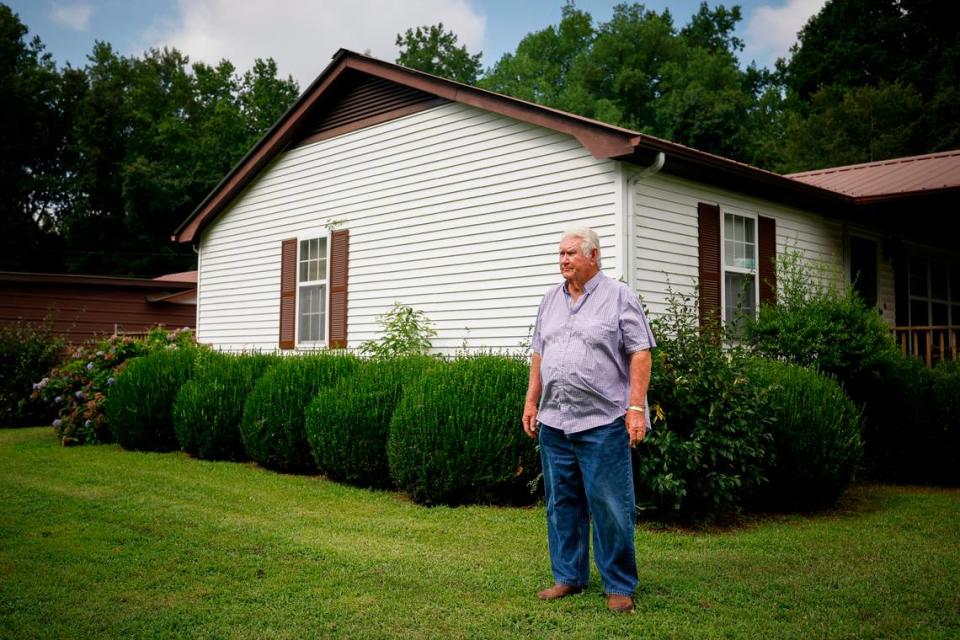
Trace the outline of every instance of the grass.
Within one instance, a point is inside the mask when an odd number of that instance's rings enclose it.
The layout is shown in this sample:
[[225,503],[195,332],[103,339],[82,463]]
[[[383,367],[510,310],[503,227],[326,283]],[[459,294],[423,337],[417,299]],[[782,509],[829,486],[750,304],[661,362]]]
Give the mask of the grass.
[[277,474],[247,464],[202,462],[180,454],[129,453],[109,445],[61,449],[48,429],[0,430],[0,637],[6,638],[532,638],[941,638],[960,637],[960,491],[894,487],[858,487],[848,493],[838,511],[809,517],[781,516],[758,519],[730,531],[696,532],[641,528],[637,533],[640,579],[637,615],[607,614],[597,577],[585,594],[552,603],[537,602],[533,592],[550,583],[543,509],[421,508],[394,493],[353,489],[318,478]]

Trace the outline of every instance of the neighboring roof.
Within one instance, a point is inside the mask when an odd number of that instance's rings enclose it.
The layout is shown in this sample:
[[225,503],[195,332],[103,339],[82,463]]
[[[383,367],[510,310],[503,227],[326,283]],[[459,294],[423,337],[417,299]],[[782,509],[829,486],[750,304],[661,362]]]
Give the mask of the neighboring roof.
[[853,197],[858,204],[952,189],[960,190],[960,150],[949,151],[839,167],[789,174],[789,178],[815,186],[838,192]]
[[649,167],[662,152],[665,157],[663,172],[726,187],[777,201],[834,212],[851,203],[851,198],[841,194],[738,162],[634,131],[470,86],[341,49],[333,57],[332,61],[296,102],[199,205],[174,233],[173,240],[181,242],[195,242],[202,230],[216,218],[271,160],[302,136],[325,104],[339,98],[342,90],[356,74],[382,79],[429,94],[441,99],[465,104],[574,136],[594,157],[616,159]]
[[168,282],[175,282],[192,283],[196,284],[198,280],[198,271],[194,270],[192,271],[179,272],[166,274],[153,278],[153,280]]
[[186,274],[197,272],[185,272],[181,274],[170,274],[185,277],[185,279],[167,279],[167,275],[155,279],[108,276],[44,273],[16,272],[0,272],[0,281],[7,282],[21,282],[43,284],[74,285],[96,285],[110,287],[122,287],[163,290],[174,290],[195,289],[197,284],[195,274],[192,282]]

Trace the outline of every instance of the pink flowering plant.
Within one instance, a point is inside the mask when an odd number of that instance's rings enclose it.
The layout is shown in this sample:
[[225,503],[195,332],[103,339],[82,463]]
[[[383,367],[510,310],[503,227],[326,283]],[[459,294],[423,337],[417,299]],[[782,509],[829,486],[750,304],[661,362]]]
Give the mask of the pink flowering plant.
[[74,349],[63,363],[53,369],[41,380],[33,385],[32,398],[41,402],[53,417],[52,427],[64,446],[109,442],[112,438],[107,425],[103,404],[111,388],[129,360],[162,349],[174,349],[194,345],[194,332],[188,327],[172,330],[159,326],[152,329],[143,337],[116,335],[86,343]]

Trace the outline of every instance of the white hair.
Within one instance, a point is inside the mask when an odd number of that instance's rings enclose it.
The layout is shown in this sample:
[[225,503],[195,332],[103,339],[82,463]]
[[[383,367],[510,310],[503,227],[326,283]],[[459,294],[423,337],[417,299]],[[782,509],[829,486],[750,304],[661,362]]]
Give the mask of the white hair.
[[597,267],[601,269],[600,255],[599,251],[600,247],[598,234],[590,228],[585,226],[578,226],[566,230],[563,234],[561,241],[569,237],[579,238],[581,241],[581,252],[584,256],[588,256],[595,249],[597,249]]

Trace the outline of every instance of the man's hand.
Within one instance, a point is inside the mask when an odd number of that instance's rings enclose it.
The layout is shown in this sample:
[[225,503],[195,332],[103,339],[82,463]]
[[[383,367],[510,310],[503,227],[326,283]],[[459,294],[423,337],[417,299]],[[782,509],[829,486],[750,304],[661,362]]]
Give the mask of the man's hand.
[[537,416],[538,410],[536,402],[525,402],[522,420],[523,428],[526,434],[531,438],[537,438]]
[[625,418],[626,426],[630,439],[630,446],[635,447],[644,439],[646,432],[646,420],[644,411],[628,410]]

